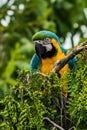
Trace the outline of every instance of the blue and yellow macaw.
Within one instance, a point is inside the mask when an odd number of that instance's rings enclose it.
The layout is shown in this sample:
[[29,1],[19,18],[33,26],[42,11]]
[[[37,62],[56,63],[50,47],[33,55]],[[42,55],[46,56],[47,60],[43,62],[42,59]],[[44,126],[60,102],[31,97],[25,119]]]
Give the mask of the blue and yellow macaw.
[[[50,31],[48,31],[42,30],[44,31],[40,31],[33,35],[33,40],[35,44],[35,47],[36,53],[34,54],[30,63],[30,72],[34,72],[36,70],[41,70],[39,71],[47,75],[48,74],[52,71],[53,68],[56,61],[61,59],[65,57],[66,54],[67,56],[67,51],[60,43],[59,37],[54,33]],[[67,64],[61,69],[59,73],[60,73],[61,76],[64,72],[69,70],[69,67],[72,71],[73,70],[75,66],[76,58],[74,57],[73,59],[69,60],[68,64]]]

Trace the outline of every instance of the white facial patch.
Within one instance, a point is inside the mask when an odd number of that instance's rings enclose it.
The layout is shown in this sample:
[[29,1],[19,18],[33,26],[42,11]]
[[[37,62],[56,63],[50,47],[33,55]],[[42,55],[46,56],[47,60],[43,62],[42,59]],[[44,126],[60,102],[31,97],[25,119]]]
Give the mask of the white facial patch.
[[52,45],[50,44],[45,44],[47,45],[43,45],[46,49],[47,52],[52,50]]

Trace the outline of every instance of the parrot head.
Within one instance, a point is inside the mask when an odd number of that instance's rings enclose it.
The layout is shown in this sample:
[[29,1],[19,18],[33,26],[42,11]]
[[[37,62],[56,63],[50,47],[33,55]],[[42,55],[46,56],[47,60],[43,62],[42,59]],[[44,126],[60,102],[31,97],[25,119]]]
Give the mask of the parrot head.
[[62,46],[60,43],[60,41],[57,35],[54,33],[50,31],[47,31],[43,30],[45,31],[40,31],[34,34],[32,40],[33,38],[34,44],[35,42],[35,47],[36,53],[40,59],[50,58],[54,56],[58,53],[59,47],[61,49],[64,54],[66,51]]

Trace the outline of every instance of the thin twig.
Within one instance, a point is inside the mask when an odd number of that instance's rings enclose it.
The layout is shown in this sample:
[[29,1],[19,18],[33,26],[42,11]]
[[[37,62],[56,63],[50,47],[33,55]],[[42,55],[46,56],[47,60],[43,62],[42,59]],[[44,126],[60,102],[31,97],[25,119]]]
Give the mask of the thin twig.
[[34,72],[33,75],[37,74],[36,75],[38,74],[45,78],[46,76],[47,78],[47,75],[43,73],[39,72]]
[[66,130],[54,122],[49,118],[48,117],[44,117],[43,120],[47,120],[48,121],[55,127],[61,130]]
[[66,116],[65,117],[66,119],[72,123],[72,120],[70,119]]
[[63,125],[63,96],[61,92],[61,107],[60,111],[61,121],[61,128]]
[[67,130],[71,130],[74,129],[75,130],[77,128],[74,126],[69,129]]

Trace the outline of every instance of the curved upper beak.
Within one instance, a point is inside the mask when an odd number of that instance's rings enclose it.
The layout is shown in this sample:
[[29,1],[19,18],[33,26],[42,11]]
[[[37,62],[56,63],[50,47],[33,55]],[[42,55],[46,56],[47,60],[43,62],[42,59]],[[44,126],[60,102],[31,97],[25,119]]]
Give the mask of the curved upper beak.
[[35,45],[36,54],[41,58],[41,55],[43,55],[45,51],[45,47],[44,49],[43,44],[39,43],[38,41],[34,41]]

